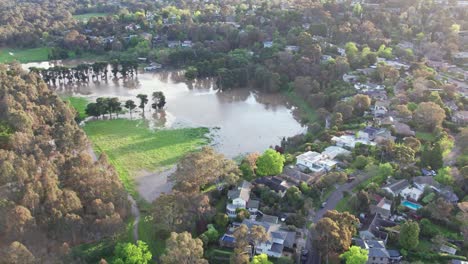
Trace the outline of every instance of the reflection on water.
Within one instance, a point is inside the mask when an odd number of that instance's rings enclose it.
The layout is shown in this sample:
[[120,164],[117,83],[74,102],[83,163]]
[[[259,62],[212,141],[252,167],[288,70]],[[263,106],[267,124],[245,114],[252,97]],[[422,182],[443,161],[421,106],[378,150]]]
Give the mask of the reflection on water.
[[[164,110],[156,111],[150,107],[151,102],[146,106],[144,118],[149,119],[152,127],[156,128],[187,127],[195,127],[202,126],[221,129],[212,129],[213,145],[220,151],[229,157],[234,157],[240,154],[257,151],[261,152],[270,146],[279,144],[282,138],[292,136],[306,131],[294,117],[291,108],[283,96],[276,94],[266,94],[254,93],[246,89],[238,89],[227,91],[220,91],[216,89],[214,81],[210,79],[202,79],[187,83],[182,71],[162,71],[155,73],[140,73],[137,78],[125,80],[91,81],[87,84],[63,85],[51,88],[62,94],[84,96],[93,101],[98,97],[117,97],[124,101],[132,98],[139,105],[138,94],[147,94],[151,99],[151,94],[156,91],[161,91],[165,94],[167,103]],[[34,64],[22,65],[26,69],[32,66],[41,67],[48,67],[47,62],[40,65]],[[133,118],[142,118],[142,114],[137,107],[133,114]],[[129,114],[123,116],[130,118]]]

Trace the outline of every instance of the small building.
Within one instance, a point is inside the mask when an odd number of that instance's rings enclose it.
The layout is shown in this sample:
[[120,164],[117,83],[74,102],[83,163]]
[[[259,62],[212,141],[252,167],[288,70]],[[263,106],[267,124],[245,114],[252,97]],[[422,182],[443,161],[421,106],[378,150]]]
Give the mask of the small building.
[[263,43],[263,47],[266,48],[271,48],[273,45],[273,41],[264,41]]
[[445,253],[452,255],[455,255],[457,251],[457,249],[446,245],[441,245],[440,250],[439,248],[440,252]]
[[299,50],[299,46],[289,45],[285,47],[285,51],[290,52],[292,53],[300,51]]
[[453,113],[452,117],[452,121],[460,125],[463,125],[468,124],[468,111],[458,111],[454,113]]
[[311,171],[314,172],[318,172],[329,171],[333,169],[336,166],[337,162],[329,158],[325,155],[316,152],[310,151],[307,152],[302,154],[298,156],[297,157],[296,165],[302,166],[307,168]]
[[157,63],[151,63],[149,66],[145,67],[144,68],[145,71],[154,71],[162,68],[162,65]]
[[391,207],[392,203],[385,198],[382,198],[378,204],[377,204],[375,209],[375,213],[380,215],[383,219],[389,219],[391,215]]
[[186,40],[182,42],[181,46],[187,48],[191,48],[193,45],[192,41],[188,40]]
[[400,263],[402,257],[397,250],[387,250],[384,241],[381,240],[356,238],[352,240],[355,245],[367,250],[368,250],[368,257],[367,264],[381,264],[396,263]]
[[288,188],[290,187],[287,182],[283,179],[277,176],[274,176],[270,177],[261,177],[257,178],[254,182],[254,184],[262,184],[266,186],[272,190],[276,192],[282,197],[284,196]]
[[168,47],[171,48],[175,48],[180,47],[181,43],[180,41],[168,41]]

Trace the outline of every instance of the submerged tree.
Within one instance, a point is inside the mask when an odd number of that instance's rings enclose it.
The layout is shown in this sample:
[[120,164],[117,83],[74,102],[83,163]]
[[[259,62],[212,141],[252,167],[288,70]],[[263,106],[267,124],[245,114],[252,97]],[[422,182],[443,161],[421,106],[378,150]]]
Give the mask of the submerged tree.
[[144,94],[138,94],[137,96],[140,100],[139,108],[141,108],[143,112],[144,115],[145,109],[144,111],[145,107],[145,106],[148,102],[148,96]]
[[125,103],[124,107],[128,109],[130,114],[130,118],[132,118],[132,114],[133,110],[137,107],[134,101],[132,100],[127,100]]

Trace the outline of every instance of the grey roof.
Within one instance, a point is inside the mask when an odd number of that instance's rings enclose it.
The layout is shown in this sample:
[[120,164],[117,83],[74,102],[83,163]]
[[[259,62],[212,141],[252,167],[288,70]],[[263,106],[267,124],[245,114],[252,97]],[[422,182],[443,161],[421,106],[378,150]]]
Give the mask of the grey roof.
[[236,189],[234,190],[230,190],[228,193],[228,198],[231,199],[235,199],[240,198],[245,201],[248,201],[250,197],[251,184],[248,182],[247,181],[243,181],[242,185]]
[[397,250],[387,250],[387,251],[389,254],[391,258],[396,258],[401,257],[401,255],[399,251]]
[[371,257],[381,257],[390,258],[390,256],[388,252],[385,248],[369,248],[369,252],[368,256]]
[[259,203],[261,203],[257,200],[249,200],[247,203],[247,208],[253,208],[258,209],[259,207]]
[[293,248],[296,240],[296,233],[294,232],[289,231],[285,233],[287,234],[284,242],[284,244],[283,242],[284,247],[289,248]]
[[284,240],[286,238],[287,234],[286,232],[278,232],[274,231],[276,232],[271,232],[271,237],[276,239],[280,239]]
[[450,202],[455,203],[459,201],[459,198],[453,191],[446,187],[440,191],[440,195],[447,201]]
[[278,223],[278,218],[279,217],[270,215],[264,214],[263,215],[261,219],[263,223],[264,222],[276,224]]
[[430,186],[438,187],[439,184],[434,180],[434,177],[430,176],[418,176],[413,178],[413,182],[419,184],[432,185]]
[[410,185],[408,181],[409,180],[404,179],[402,180],[396,181],[396,182],[385,185],[383,188],[389,188],[393,193],[397,194],[407,187],[411,186]]
[[273,243],[271,247],[271,251],[273,252],[282,253],[284,248],[285,247],[281,244],[275,243]]

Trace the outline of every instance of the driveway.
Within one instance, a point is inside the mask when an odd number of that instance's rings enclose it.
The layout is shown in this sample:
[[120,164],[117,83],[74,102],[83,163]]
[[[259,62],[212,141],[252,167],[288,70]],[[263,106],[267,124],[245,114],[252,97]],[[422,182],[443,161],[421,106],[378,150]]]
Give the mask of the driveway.
[[[326,204],[324,208],[322,208],[315,212],[313,219],[314,224],[318,222],[324,215],[327,211],[335,209],[338,203],[343,197],[343,192],[351,192],[353,188],[354,188],[362,182],[370,178],[370,175],[362,175],[355,178],[357,179],[349,183],[342,184],[330,195],[326,201]],[[309,229],[306,243],[306,247],[309,252],[309,256],[307,264],[320,264],[320,257],[313,244],[312,234]]]

